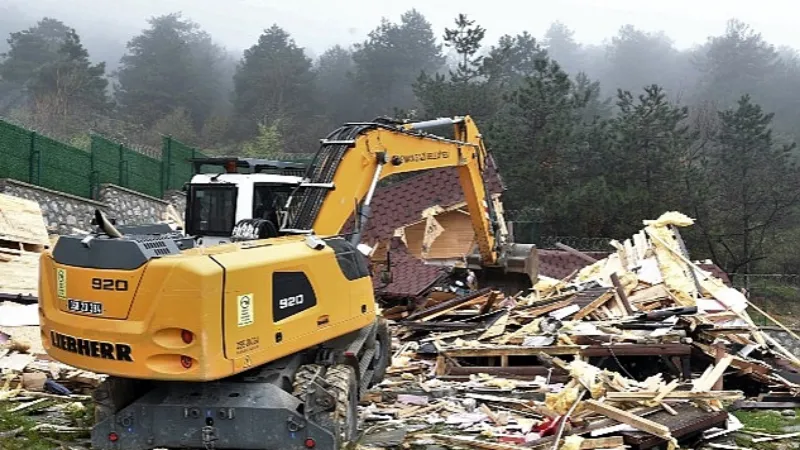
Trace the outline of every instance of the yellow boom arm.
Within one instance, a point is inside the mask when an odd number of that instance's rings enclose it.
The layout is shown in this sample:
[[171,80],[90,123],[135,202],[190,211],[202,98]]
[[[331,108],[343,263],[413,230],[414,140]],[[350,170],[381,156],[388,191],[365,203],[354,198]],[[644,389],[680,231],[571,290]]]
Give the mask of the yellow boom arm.
[[[483,265],[495,265],[498,259],[497,240],[501,238],[490,220],[491,203],[482,177],[487,155],[481,136],[473,120],[468,116],[393,126],[374,124],[353,124],[339,129],[322,142],[323,146],[312,170],[311,179],[304,189],[323,189],[325,193],[318,193],[315,201],[312,195],[303,195],[295,212],[316,209],[313,220],[299,218],[288,228],[311,229],[319,235],[334,235],[340,233],[356,205],[363,200],[359,223],[369,214],[369,204],[377,182],[381,179],[397,174],[446,167],[457,167],[461,186],[471,218]],[[453,125],[455,140],[425,133],[426,129],[444,125]],[[350,139],[336,139],[343,133],[355,136]],[[359,240],[363,226],[357,231],[355,241]]]

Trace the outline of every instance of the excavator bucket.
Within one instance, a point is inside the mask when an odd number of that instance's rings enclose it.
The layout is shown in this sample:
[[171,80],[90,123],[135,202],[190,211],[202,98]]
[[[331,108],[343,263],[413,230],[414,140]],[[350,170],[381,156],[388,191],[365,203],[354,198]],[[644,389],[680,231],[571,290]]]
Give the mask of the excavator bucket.
[[503,248],[497,265],[491,266],[484,266],[477,248],[467,257],[467,267],[475,273],[480,287],[490,287],[500,290],[509,295],[513,295],[521,291],[525,294],[538,280],[538,256],[535,245],[531,244],[509,243]]

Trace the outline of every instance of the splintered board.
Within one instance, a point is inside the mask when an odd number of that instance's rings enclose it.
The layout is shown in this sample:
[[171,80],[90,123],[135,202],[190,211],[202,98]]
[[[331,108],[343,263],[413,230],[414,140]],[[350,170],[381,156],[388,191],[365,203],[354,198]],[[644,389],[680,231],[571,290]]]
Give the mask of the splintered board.
[[33,246],[48,246],[50,242],[42,212],[37,202],[0,193],[0,241]]

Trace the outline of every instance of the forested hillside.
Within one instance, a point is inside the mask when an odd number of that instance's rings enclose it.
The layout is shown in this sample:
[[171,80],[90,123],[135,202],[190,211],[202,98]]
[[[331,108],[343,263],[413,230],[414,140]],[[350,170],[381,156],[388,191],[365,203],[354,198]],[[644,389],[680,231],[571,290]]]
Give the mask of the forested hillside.
[[774,47],[743,22],[731,19],[725,32],[690,50],[677,49],[666,35],[625,26],[603,46],[577,43],[571,30],[561,23],[488,42],[479,17],[457,16],[447,29],[434,29],[422,14],[411,9],[400,17],[386,18],[353,47],[333,46],[315,59],[278,24],[270,25],[243,55],[229,51],[189,18],[177,13],[150,19],[148,28],[128,40],[124,55],[101,63],[88,52],[81,35],[57,18],[43,18],[23,26],[0,13],[0,31],[11,28],[0,64],[0,115],[81,146],[91,129],[132,145],[157,146],[162,133],[213,152],[253,156],[314,152],[320,138],[341,123],[385,116],[420,119],[469,113],[477,118],[509,189],[504,202],[516,218],[536,223],[542,235],[626,237],[641,227],[641,220],[675,208],[699,220],[688,240],[695,257],[710,257],[730,272],[800,272],[800,228],[797,224],[800,191],[794,142],[800,131],[800,58],[794,49]]

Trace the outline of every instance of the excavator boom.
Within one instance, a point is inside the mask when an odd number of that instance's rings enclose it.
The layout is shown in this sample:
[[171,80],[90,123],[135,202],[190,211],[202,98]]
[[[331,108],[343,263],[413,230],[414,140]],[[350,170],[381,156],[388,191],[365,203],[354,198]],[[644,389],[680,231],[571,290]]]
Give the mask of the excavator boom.
[[[357,228],[351,239],[355,245],[359,242],[370,213],[370,201],[378,181],[393,175],[449,167],[457,168],[460,182],[475,233],[478,254],[467,258],[473,268],[499,268],[503,273],[510,272],[525,274],[531,283],[535,283],[537,271],[533,246],[509,243],[499,224],[494,205],[488,194],[484,177],[488,155],[479,130],[470,116],[466,116],[403,124],[351,123],[339,128],[322,141],[322,145],[306,176],[309,180],[290,200],[288,221],[284,230],[313,232],[322,235],[338,234],[351,216],[354,206],[364,202],[357,214]],[[442,126],[453,126],[454,139],[449,139],[426,132]]]

